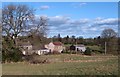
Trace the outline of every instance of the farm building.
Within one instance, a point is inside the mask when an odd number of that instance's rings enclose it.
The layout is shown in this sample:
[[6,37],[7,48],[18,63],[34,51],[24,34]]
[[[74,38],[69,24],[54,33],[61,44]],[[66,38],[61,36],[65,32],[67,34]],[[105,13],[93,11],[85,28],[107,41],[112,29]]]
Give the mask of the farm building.
[[70,50],[80,51],[81,52],[85,52],[86,48],[84,45],[71,45],[70,48]]
[[23,43],[19,43],[19,46],[22,51],[22,54],[24,55],[28,54],[26,55],[31,54],[32,54],[31,50],[32,52],[32,47],[33,47],[29,42],[25,42]]
[[64,48],[62,43],[60,42],[51,42],[47,45],[45,45],[45,48],[49,49],[51,53],[52,52],[55,53],[53,52],[60,53],[62,52]]
[[75,45],[76,49],[76,51],[78,51],[85,52],[86,48],[84,45]]
[[43,49],[36,50],[35,53],[39,55],[41,55],[49,53],[49,49],[45,48],[41,48]]
[[30,42],[25,42],[19,45],[20,49],[21,48],[23,55],[30,55],[34,53],[38,54],[39,55],[46,54],[50,52],[51,53],[61,53],[62,52],[64,48],[62,43],[60,42],[51,42],[48,44],[41,47],[38,47],[37,45],[37,47],[30,44]]

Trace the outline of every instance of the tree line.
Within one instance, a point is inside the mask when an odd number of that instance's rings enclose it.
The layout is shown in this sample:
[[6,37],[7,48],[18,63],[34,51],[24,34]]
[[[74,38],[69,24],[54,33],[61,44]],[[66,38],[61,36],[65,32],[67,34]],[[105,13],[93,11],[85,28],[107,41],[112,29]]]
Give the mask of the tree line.
[[105,50],[105,42],[106,44],[106,51],[108,51],[108,53],[117,54],[118,54],[118,36],[117,31],[116,33],[113,29],[107,28],[109,29],[104,29],[101,34],[102,35],[92,38],[84,38],[80,36],[81,37],[76,37],[73,35],[74,36],[70,36],[66,35],[68,36],[62,38],[59,33],[58,35],[51,38],[52,41],[59,41],[65,44],[73,44],[74,45],[79,44],[83,44],[87,46],[91,46],[96,45],[102,48],[101,49],[101,50]]

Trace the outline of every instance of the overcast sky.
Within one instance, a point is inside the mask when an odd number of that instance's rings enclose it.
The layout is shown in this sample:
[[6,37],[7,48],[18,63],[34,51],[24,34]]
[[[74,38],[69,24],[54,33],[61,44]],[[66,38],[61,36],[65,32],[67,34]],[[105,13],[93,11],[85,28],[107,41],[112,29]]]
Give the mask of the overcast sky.
[[[47,36],[50,37],[54,36],[55,35],[61,34],[62,37],[69,35],[70,36],[75,35],[76,37],[83,36],[84,38],[88,38],[92,37],[92,38],[100,35],[102,31],[103,30],[107,28],[111,28],[115,30],[117,33],[118,27],[118,22],[117,24],[118,18],[118,3],[116,2],[82,2],[43,2],[45,3],[41,2],[25,2],[23,3],[13,3],[16,4],[23,4],[27,5],[32,8],[36,9],[35,15],[37,18],[41,16],[44,16],[48,18],[48,24],[51,24],[48,27],[49,30],[48,31]],[[8,3],[2,3],[2,6],[8,5],[10,3],[6,2]]]

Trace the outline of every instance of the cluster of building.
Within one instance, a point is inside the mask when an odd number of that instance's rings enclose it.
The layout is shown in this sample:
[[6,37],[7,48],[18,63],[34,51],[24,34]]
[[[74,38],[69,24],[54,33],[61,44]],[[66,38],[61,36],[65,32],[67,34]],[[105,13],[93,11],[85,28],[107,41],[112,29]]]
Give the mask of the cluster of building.
[[[65,48],[64,44],[63,44],[60,42],[51,42],[48,44],[44,45],[44,47],[39,49],[33,49],[33,47],[29,42],[27,45],[27,43],[23,45],[20,46],[20,47],[22,51],[23,55],[30,55],[34,53],[35,53],[39,55],[51,53],[63,53],[61,52],[65,50]],[[86,48],[84,45],[71,45],[70,48],[70,50],[76,51],[85,52]]]

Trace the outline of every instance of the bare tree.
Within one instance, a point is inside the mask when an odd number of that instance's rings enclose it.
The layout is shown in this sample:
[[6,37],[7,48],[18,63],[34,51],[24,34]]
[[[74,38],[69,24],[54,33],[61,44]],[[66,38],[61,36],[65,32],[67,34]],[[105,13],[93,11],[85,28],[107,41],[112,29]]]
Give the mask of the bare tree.
[[[49,19],[46,17],[42,16],[38,19],[35,19],[33,24],[30,26],[29,30],[29,34],[28,34],[30,42],[34,45],[36,46],[37,45],[45,44],[45,42],[47,42],[46,38],[45,37],[47,33],[48,29],[47,27],[48,25],[47,20]],[[40,46],[39,45],[39,47],[40,47]]]
[[101,41],[101,45],[103,49],[105,45],[104,45],[106,41],[106,49],[108,53],[115,53],[116,55],[117,51],[116,53],[117,49],[118,45],[117,47],[118,43],[117,45],[117,33],[112,29],[107,29],[103,30],[103,32],[101,34],[102,40]]
[[117,36],[117,33],[112,29],[105,29],[104,31],[103,29],[102,35],[101,33],[102,38],[112,38]]
[[47,33],[48,27],[47,29],[48,23],[47,22],[48,18],[44,16],[42,16],[37,20],[35,19],[33,24],[30,26],[29,31],[30,35],[36,35],[41,36],[45,36]]
[[16,39],[19,34],[25,31],[26,31],[26,27],[28,22],[34,18],[34,13],[33,15],[34,11],[34,10],[29,8],[28,6],[24,5],[15,5],[12,4],[8,5],[2,8],[2,29],[5,35],[8,35],[6,36],[11,37],[11,35],[14,39],[13,40],[15,41],[15,45],[17,45],[17,44],[16,41],[17,43]]

